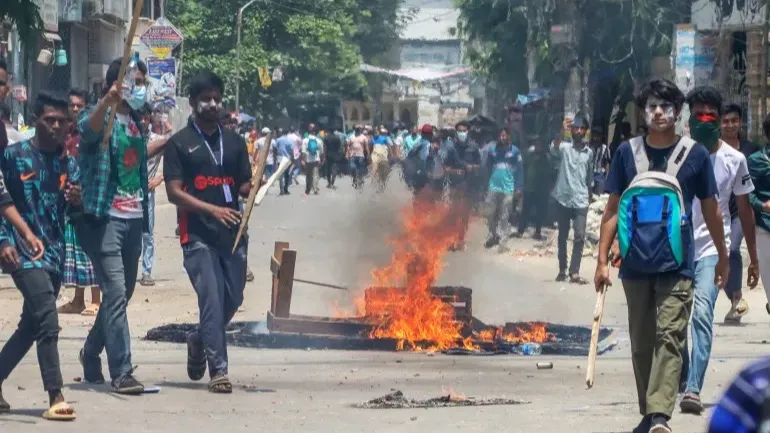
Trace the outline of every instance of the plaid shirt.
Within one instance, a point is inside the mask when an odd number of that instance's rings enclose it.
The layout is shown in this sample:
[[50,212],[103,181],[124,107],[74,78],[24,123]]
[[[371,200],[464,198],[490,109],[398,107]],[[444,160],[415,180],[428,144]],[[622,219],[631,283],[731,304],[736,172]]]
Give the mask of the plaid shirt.
[[[112,128],[109,148],[102,152],[101,148],[103,134],[109,119],[109,114],[106,115],[102,131],[96,132],[91,128],[88,121],[92,108],[81,112],[79,116],[78,127],[81,138],[78,149],[80,153],[78,157],[82,182],[82,200],[85,213],[93,215],[98,218],[108,217],[118,186],[117,174],[112,169],[120,162],[116,161],[119,128],[115,127]],[[140,170],[140,181],[143,194],[143,224],[145,232],[149,231],[148,222],[148,177],[146,152],[142,152],[138,163]],[[142,137],[147,145],[147,138],[142,132]],[[141,126],[137,125],[141,132]]]

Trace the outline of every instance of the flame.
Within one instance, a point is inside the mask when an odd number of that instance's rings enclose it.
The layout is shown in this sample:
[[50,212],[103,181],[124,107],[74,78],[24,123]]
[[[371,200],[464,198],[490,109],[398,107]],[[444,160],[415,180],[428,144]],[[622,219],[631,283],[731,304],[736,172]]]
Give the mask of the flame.
[[547,331],[547,325],[541,322],[532,322],[520,326],[516,326],[511,330],[504,332],[504,328],[501,326],[486,329],[479,332],[476,336],[478,340],[490,342],[501,340],[510,343],[543,343],[555,340],[555,336]]
[[468,399],[465,394],[461,392],[455,392],[451,386],[448,389],[443,386],[442,385],[441,390],[442,395],[446,396],[446,400],[452,402],[457,402],[469,400]]
[[367,291],[365,298],[365,314],[368,320],[375,325],[370,338],[392,338],[398,341],[398,350],[419,350],[427,342],[430,346],[427,350],[443,350],[460,345],[470,348],[474,347],[469,338],[464,340],[461,334],[461,324],[454,321],[454,307],[432,296],[431,289],[443,267],[442,257],[458,239],[461,227],[450,206],[423,194],[403,211],[403,228],[400,235],[390,240],[394,250],[389,265],[372,270],[372,279],[377,289]]

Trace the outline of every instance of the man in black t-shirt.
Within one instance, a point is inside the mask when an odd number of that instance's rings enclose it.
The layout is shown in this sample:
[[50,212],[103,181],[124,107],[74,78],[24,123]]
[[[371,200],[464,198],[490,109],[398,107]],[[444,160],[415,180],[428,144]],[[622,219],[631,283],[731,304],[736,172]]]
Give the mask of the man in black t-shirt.
[[336,189],[335,182],[338,170],[338,163],[342,160],[344,155],[342,146],[343,138],[341,131],[339,127],[335,127],[332,134],[329,134],[324,137],[325,155],[325,174],[327,181],[327,188]]
[[178,207],[180,239],[182,245],[184,265],[198,297],[200,324],[188,337],[188,376],[193,380],[199,380],[205,375],[207,363],[211,380],[207,389],[215,393],[232,393],[232,385],[227,377],[228,365],[225,329],[242,303],[246,276],[247,239],[243,238],[233,254],[233,246],[241,218],[238,196],[247,196],[250,188],[251,169],[244,139],[234,131],[223,127],[218,123],[224,85],[222,79],[211,72],[205,71],[194,77],[190,84],[190,101],[194,114],[185,127],[170,138],[165,153],[164,175],[169,200]]

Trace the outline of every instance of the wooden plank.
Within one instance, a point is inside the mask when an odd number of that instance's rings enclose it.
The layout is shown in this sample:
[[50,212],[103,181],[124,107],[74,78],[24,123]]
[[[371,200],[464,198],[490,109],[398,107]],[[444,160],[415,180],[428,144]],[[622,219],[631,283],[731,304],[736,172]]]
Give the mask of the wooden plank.
[[234,253],[247,226],[251,215],[258,190],[261,184],[266,164],[267,156],[271,152],[272,134],[268,134],[265,139],[265,143],[257,156],[257,165],[253,172],[249,194],[244,206],[244,211],[241,219],[240,226],[235,239],[232,251]]
[[280,317],[268,311],[267,320],[267,327],[272,332],[319,335],[340,336],[345,336],[352,337],[361,336],[368,337],[374,326],[356,319],[336,319],[324,317],[310,316],[291,315],[287,317]]
[[[272,278],[271,293],[271,306],[270,311],[275,312],[277,298],[277,294],[279,289],[279,280],[278,276],[280,271],[280,258],[283,251],[289,248],[289,242],[276,241],[274,244],[274,250],[273,255],[271,258],[271,270],[273,274]],[[277,269],[273,271],[273,262],[277,263]]]
[[280,264],[279,260],[274,257],[271,257],[270,270],[274,277],[278,277],[280,269]]
[[293,284],[297,252],[294,250],[284,250],[281,255],[281,264],[278,276],[278,282],[275,300],[275,307],[274,311],[276,316],[281,317],[288,317],[290,313],[291,300],[293,288]]

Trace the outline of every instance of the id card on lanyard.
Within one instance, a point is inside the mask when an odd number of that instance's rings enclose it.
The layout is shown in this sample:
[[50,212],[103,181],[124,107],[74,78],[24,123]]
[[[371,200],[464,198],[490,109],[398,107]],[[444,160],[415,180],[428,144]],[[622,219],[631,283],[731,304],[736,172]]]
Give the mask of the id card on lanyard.
[[[220,158],[218,162],[213,151],[204,136],[201,130],[193,122],[193,125],[201,138],[204,144],[208,150],[213,161],[215,165],[219,166],[219,175],[222,176],[223,164],[223,157],[224,153],[223,140],[223,133],[221,128],[218,124],[218,130],[220,135],[219,139],[220,145]],[[226,203],[232,203],[233,199],[231,191],[229,185],[223,182],[222,186]]]

